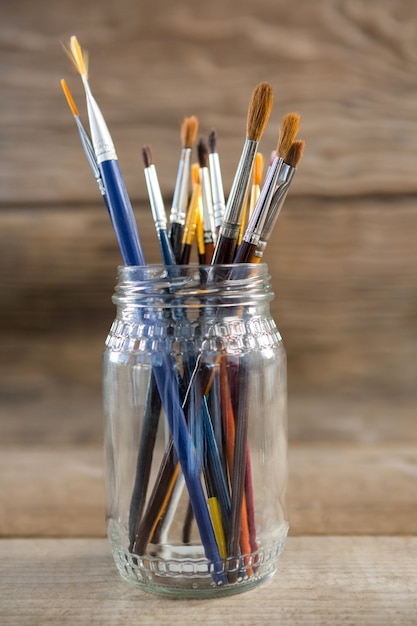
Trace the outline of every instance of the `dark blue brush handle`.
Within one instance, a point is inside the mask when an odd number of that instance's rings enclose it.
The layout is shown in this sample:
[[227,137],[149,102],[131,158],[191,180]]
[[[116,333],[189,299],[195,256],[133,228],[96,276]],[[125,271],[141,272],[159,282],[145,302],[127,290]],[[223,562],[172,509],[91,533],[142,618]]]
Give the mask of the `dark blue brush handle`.
[[108,208],[121,252],[124,264],[128,266],[145,265],[145,261],[139,236],[133,211],[122,176],[119,165],[118,160],[108,160],[98,164],[104,185]]

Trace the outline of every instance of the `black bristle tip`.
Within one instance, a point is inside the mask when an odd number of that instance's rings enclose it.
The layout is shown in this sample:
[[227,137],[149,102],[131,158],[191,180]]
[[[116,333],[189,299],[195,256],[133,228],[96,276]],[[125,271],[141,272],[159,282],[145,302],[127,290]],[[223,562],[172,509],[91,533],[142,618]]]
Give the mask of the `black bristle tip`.
[[215,153],[217,150],[217,137],[215,129],[212,129],[210,133],[209,132],[208,143],[210,153]]
[[208,167],[208,148],[206,143],[202,138],[198,143],[197,149],[198,153],[198,159],[200,168],[203,168]]
[[151,150],[149,146],[144,146],[142,149],[142,154],[145,167],[148,168],[152,163],[152,154]]

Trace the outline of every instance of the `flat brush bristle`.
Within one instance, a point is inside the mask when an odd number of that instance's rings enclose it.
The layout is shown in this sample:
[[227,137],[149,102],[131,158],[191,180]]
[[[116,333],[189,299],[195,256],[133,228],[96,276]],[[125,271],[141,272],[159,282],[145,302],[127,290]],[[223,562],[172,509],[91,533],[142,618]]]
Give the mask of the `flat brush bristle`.
[[261,82],[254,90],[252,94],[248,110],[247,123],[247,139],[259,142],[262,136],[269,119],[271,113],[273,102],[273,90],[271,85],[267,82]]
[[297,140],[293,142],[284,160],[287,164],[296,169],[303,156],[305,145],[305,141],[301,140]]
[[145,167],[146,168],[150,167],[153,163],[153,158],[151,148],[148,146],[144,146],[142,149],[142,155]]
[[216,153],[217,145],[217,137],[215,129],[212,129],[209,135],[208,140],[208,144],[210,153]]
[[287,154],[295,139],[299,129],[300,125],[300,116],[296,113],[289,113],[284,116],[280,130],[277,148],[277,153],[279,157],[284,158]]
[[204,168],[208,167],[208,148],[206,143],[202,138],[198,143],[197,149],[198,153],[198,159],[200,168]]
[[76,37],[72,36],[70,39],[70,45],[69,49],[64,46],[64,50],[74,65],[80,75],[88,78],[88,55],[86,51],[83,51]]
[[75,116],[79,116],[79,113],[72,96],[65,80],[61,78],[61,85],[69,106],[73,115]]
[[191,148],[195,141],[198,130],[198,119],[194,116],[190,116],[192,117],[185,118],[181,127],[181,136],[182,146],[185,148]]
[[253,183],[256,185],[260,185],[261,183],[263,171],[263,158],[262,154],[258,152],[256,155],[255,159],[254,168],[253,179]]

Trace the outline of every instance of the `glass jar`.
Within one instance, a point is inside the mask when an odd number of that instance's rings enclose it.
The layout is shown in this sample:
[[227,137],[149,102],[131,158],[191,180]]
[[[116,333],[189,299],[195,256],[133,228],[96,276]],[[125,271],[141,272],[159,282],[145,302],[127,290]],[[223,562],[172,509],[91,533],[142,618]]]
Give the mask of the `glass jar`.
[[273,296],[266,264],[237,264],[228,266],[171,266],[120,267],[113,300],[118,310],[106,341],[103,368],[108,535],[116,564],[122,577],[146,590],[178,597],[213,597],[247,590],[274,573],[289,530],[284,507],[287,474],[286,356],[281,338],[269,310]]

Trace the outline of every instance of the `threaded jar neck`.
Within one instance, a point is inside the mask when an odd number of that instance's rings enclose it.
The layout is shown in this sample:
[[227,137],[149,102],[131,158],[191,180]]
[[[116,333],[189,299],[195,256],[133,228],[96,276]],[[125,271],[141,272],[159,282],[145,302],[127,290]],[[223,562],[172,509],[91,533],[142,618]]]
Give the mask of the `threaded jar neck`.
[[271,287],[267,264],[252,264],[219,265],[209,266],[188,265],[168,266],[155,265],[139,266],[119,266],[113,302],[119,307],[149,307],[180,308],[223,307],[253,305],[270,302],[274,296]]

